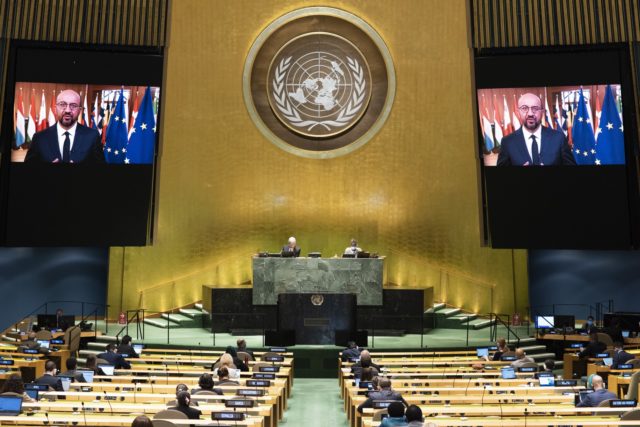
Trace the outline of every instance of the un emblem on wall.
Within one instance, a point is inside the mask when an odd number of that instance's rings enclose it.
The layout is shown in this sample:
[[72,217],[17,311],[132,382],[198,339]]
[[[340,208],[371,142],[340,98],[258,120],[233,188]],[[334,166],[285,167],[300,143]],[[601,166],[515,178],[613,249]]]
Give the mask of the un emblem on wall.
[[268,73],[271,85],[268,95],[271,108],[282,123],[297,133],[311,137],[325,137],[332,136],[350,129],[359,120],[366,110],[371,94],[371,78],[368,65],[362,54],[347,40],[331,34],[311,33],[300,37],[285,45],[274,60]]
[[378,33],[361,19],[345,11],[323,7],[315,7],[297,10],[277,19],[266,28],[255,41],[248,55],[243,76],[244,97],[250,116],[258,128],[271,142],[291,153],[311,158],[331,158],[353,151],[371,139],[382,126],[390,111],[395,92],[395,76],[389,52]]

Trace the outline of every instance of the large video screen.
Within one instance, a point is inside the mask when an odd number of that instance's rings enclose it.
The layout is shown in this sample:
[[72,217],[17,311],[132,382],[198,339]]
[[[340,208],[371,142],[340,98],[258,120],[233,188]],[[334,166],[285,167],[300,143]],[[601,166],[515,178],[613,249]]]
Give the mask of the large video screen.
[[621,88],[619,84],[602,85],[542,87],[478,89],[479,118],[483,141],[481,148],[484,166],[537,166],[616,165],[625,164],[624,135]]
[[476,52],[475,64],[478,135],[476,143],[481,174],[485,242],[496,248],[601,249],[629,249],[637,246],[640,241],[638,222],[639,212],[635,141],[631,136],[636,133],[635,112],[630,58],[627,46],[603,46],[584,49],[574,47],[547,49],[487,50]]
[[160,87],[111,85],[17,82],[15,86],[14,103],[14,134],[11,150],[11,162],[43,163],[148,164],[153,163],[158,132],[156,126]]
[[147,49],[108,47],[94,49],[83,46],[13,42],[10,48],[2,131],[0,138],[3,155],[0,167],[0,215],[3,227],[0,231],[0,244],[7,246],[133,246],[146,245],[152,241],[154,207],[154,175],[160,137],[163,54],[162,49]]

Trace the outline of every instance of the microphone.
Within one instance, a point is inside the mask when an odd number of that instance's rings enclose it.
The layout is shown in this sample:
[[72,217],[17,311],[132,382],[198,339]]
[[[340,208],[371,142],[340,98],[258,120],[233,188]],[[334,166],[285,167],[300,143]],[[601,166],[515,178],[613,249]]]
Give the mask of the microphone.
[[164,364],[165,368],[166,384],[169,385],[169,375],[168,364],[165,362]]
[[464,395],[467,396],[467,392],[470,385],[471,380],[471,378],[472,380],[471,375],[468,380],[467,385],[466,384]]
[[113,415],[113,411],[112,404],[111,404],[107,394],[106,390],[103,390],[104,396],[105,394],[105,398],[104,400],[108,403],[110,410],[111,415]]
[[84,401],[81,401],[82,411],[83,416],[84,420],[84,425],[87,426],[88,426],[86,417],[86,413]]
[[527,425],[527,419],[528,411],[526,407],[524,409],[524,426],[526,427]]
[[46,421],[42,422],[46,425],[48,425],[50,423],[49,418],[48,412],[45,412]]
[[133,379],[132,382],[134,384],[133,393],[134,400],[134,404],[137,403],[136,394],[138,386],[138,381],[135,379]]
[[455,384],[457,377],[458,373],[460,372],[460,368],[457,368],[456,371],[452,384],[452,388],[455,388]]
[[155,381],[155,379],[151,378],[150,378],[148,382],[150,385],[152,394],[154,394],[154,389],[153,385]]
[[481,406],[483,406],[484,398],[486,390],[486,385],[483,385],[483,392],[481,398]]

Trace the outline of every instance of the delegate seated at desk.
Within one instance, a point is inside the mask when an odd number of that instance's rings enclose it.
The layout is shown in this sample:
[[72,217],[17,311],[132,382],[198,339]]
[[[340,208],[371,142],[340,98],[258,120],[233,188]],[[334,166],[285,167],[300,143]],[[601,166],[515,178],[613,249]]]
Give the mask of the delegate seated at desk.
[[284,246],[283,247],[281,252],[285,257],[285,253],[292,253],[294,257],[299,257],[301,252],[301,248],[297,247],[296,244],[297,243],[296,238],[292,236],[288,240],[288,244]]
[[597,407],[602,401],[613,399],[617,399],[617,396],[615,394],[604,388],[604,385],[602,377],[598,375],[594,375],[592,379],[593,389],[594,387],[594,392],[585,395],[583,399],[575,406],[580,407]]
[[618,369],[619,364],[624,364],[636,357],[634,355],[626,352],[622,343],[620,342],[614,342],[614,353],[612,358],[612,362],[611,369]]
[[578,355],[580,359],[589,358],[595,358],[597,354],[601,353],[605,351],[607,347],[605,343],[600,342],[596,332],[590,334],[590,340],[586,348],[582,348]]

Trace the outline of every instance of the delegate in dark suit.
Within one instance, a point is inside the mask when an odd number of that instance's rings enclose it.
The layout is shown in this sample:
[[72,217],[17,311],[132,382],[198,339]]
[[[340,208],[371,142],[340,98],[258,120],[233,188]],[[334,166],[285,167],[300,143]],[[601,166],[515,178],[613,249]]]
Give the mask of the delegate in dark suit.
[[35,380],[36,384],[49,386],[52,389],[56,391],[63,391],[63,387],[60,378],[50,374],[46,374]]
[[[75,134],[69,154],[70,163],[105,163],[103,148],[98,131],[79,124],[77,124],[75,130]],[[58,123],[54,126],[51,126],[46,129],[35,134],[30,147],[25,158],[25,162],[34,162],[51,163],[63,161],[63,154],[61,153],[58,138]]]
[[103,353],[98,354],[98,359],[106,360],[109,364],[114,365],[115,369],[131,369],[130,363],[121,355],[112,351],[108,351]]
[[[540,164],[545,166],[554,165],[575,165],[576,163],[570,148],[563,133],[546,127],[541,127],[541,132],[539,154]],[[517,166],[534,165],[533,160],[529,154],[525,140],[522,128],[503,138],[501,144],[501,150],[497,162],[497,166]]]
[[621,350],[620,351],[616,351],[612,359],[612,364],[611,368],[614,369],[618,369],[619,364],[625,364],[629,361],[633,359],[634,359],[634,355],[626,352],[627,351]]
[[582,401],[581,401],[575,406],[580,407],[596,407],[602,402],[606,400],[613,399],[617,399],[616,395],[605,388],[596,390],[592,393],[586,394]]
[[295,247],[291,247],[287,245],[283,246],[281,253],[289,252],[293,252],[293,256],[295,257],[299,257],[301,252],[301,248],[296,246]]

